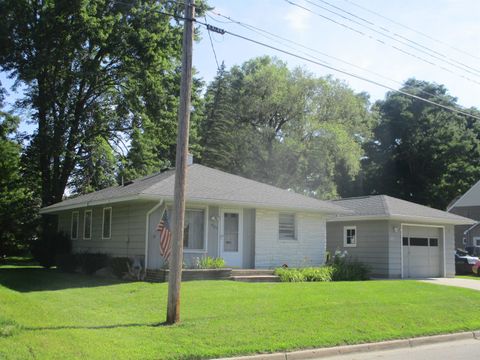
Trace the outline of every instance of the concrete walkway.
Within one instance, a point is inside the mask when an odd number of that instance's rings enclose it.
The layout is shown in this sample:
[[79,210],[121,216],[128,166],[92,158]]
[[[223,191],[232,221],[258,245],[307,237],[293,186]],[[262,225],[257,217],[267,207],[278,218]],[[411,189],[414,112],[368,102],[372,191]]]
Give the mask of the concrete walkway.
[[421,280],[420,281],[433,284],[450,286],[461,287],[475,290],[480,291],[480,280],[471,279],[455,278],[433,278],[429,279],[425,279]]
[[377,359],[400,360],[408,359],[409,360],[444,360],[477,358],[480,351],[480,341],[476,339],[466,339],[468,340],[463,340],[418,346],[410,348],[404,348],[363,353],[348,354],[330,357],[324,357],[320,360],[362,360]]

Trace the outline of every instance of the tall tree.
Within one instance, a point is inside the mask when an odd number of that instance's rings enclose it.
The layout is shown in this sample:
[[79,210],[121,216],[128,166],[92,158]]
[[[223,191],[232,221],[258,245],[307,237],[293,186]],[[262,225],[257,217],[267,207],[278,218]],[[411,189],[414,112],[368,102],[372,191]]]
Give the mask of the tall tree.
[[19,118],[14,116],[9,113],[2,110],[3,95],[0,88],[0,199],[0,257],[4,255],[11,255],[23,249],[27,249],[28,241],[34,232],[36,218],[35,211],[38,207],[32,192],[28,187],[23,180],[20,157],[21,151],[21,145],[17,130],[19,123]]
[[362,142],[369,138],[372,121],[368,108],[368,98],[363,94],[356,94],[343,83],[332,78],[317,78],[300,68],[290,70],[285,63],[271,57],[262,57],[248,61],[240,66],[235,66],[228,71],[222,68],[213,82],[209,85],[206,96],[206,109],[202,135],[204,148],[203,160],[206,164],[285,188],[289,188],[321,198],[330,198],[339,195],[335,181],[336,169],[349,179],[359,172],[362,154]]
[[[433,105],[392,92],[387,94],[385,100],[377,102],[375,106],[378,116],[378,123],[374,130],[374,138],[366,146],[366,157],[364,161],[365,177],[365,189],[367,193],[383,193],[439,208],[445,208],[452,199],[465,191],[480,178],[480,162],[479,123],[472,118],[449,111]],[[401,89],[451,107],[458,108],[457,100],[449,94],[444,86],[424,81],[409,79]],[[480,114],[479,110],[471,109],[472,114]]]
[[0,0],[0,13],[4,16],[0,26],[0,67],[27,88],[26,97],[23,103],[31,107],[34,121],[39,125],[32,142],[39,150],[31,153],[37,156],[41,178],[41,199],[44,206],[60,201],[71,176],[79,162],[89,152],[88,148],[100,136],[113,143],[126,131],[143,126],[142,121],[146,118],[168,119],[175,106],[169,105],[174,102],[181,42],[181,27],[171,18],[160,12],[176,12],[176,4],[153,0],[124,2],[112,0]]

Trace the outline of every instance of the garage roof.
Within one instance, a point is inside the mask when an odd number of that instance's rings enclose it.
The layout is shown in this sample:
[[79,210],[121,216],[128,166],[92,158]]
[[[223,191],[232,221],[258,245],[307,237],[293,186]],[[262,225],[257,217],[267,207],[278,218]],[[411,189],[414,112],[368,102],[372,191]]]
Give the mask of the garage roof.
[[428,222],[450,224],[472,224],[476,222],[474,220],[422,205],[385,195],[375,195],[371,196],[367,196],[341,199],[332,201],[332,204],[338,205],[353,211],[353,214],[340,214],[330,221],[362,220],[373,219],[390,219]]
[[[193,164],[188,167],[187,189],[186,196],[188,202],[212,204],[234,205],[246,207],[281,209],[296,211],[317,212],[329,214],[348,213],[352,212],[333,203],[319,200],[266,184],[197,164]],[[41,213],[52,213],[64,210],[123,201],[136,200],[172,200],[174,192],[175,170],[168,170],[129,182],[122,186],[115,186],[88,194],[68,199],[56,204],[41,209]]]

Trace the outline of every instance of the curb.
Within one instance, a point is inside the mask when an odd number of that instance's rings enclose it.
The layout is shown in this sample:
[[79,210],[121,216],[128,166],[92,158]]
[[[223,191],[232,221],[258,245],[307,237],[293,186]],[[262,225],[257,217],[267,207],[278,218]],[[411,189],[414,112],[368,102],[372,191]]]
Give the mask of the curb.
[[320,348],[288,352],[284,352],[235,357],[216,359],[217,360],[298,360],[322,358],[341,355],[363,352],[369,352],[405,348],[413,348],[419,346],[459,340],[472,339],[480,340],[480,330],[449,334],[419,337],[407,339],[383,341],[383,342],[359,344],[355,345],[349,345],[325,348]]

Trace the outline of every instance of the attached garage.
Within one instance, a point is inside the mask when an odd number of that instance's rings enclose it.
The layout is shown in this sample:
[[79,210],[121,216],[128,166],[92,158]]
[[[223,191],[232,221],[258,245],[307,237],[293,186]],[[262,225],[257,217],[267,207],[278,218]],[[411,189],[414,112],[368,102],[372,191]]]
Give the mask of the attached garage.
[[420,225],[402,225],[402,243],[403,275],[404,278],[414,278],[437,277],[443,276],[443,266],[444,261],[443,250],[443,227],[439,227]]
[[384,195],[377,195],[336,200],[335,204],[351,210],[351,214],[342,214],[327,221],[327,249],[331,254],[338,250],[346,251],[350,257],[370,266],[371,276],[381,278],[404,278],[455,277],[454,248],[454,225],[469,225],[476,222],[470,219],[403,200]]

